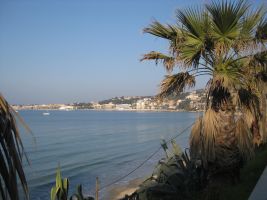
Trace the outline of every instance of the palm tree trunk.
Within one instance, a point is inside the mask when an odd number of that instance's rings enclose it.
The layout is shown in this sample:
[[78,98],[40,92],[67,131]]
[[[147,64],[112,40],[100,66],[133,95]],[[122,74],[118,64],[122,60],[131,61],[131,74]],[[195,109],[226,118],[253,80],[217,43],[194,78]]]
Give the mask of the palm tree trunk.
[[[236,129],[234,110],[230,108],[222,109],[222,108],[217,111],[217,116],[220,121],[218,125],[218,134],[214,141],[215,141],[214,147],[215,153],[215,159],[208,164],[208,169],[210,172],[209,174],[211,179],[218,179],[218,175],[222,175],[221,180],[222,177],[232,181],[238,178],[239,170],[241,163],[241,158],[240,154],[237,143],[238,144],[235,131]],[[235,177],[234,172],[238,172]]]

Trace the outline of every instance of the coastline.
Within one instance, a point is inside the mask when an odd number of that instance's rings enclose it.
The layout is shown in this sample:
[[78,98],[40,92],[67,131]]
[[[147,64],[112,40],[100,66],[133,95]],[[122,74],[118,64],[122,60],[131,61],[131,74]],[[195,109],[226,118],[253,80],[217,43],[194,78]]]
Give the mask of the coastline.
[[137,178],[132,180],[131,179],[128,183],[121,185],[117,185],[111,188],[107,193],[107,198],[103,198],[106,199],[113,200],[117,200],[122,198],[126,196],[124,195],[129,195],[131,194],[138,189],[139,185],[144,181],[144,178]]
[[125,112],[202,112],[205,110],[199,110],[195,111],[189,110],[177,110],[159,109],[154,109],[156,110],[148,109],[125,109],[121,110],[117,109],[77,109],[69,110],[51,109],[16,109],[16,111],[64,111],[83,111],[108,111]]

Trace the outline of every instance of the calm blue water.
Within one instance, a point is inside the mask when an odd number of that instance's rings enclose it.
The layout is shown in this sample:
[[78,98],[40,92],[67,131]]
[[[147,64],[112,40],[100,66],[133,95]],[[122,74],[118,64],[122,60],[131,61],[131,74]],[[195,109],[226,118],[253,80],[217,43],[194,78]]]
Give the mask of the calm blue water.
[[[93,194],[95,185],[95,178],[98,176],[100,180],[100,185],[104,185],[127,173],[133,169],[159,147],[161,138],[167,140],[181,131],[192,123],[198,114],[194,113],[180,112],[130,112],[96,111],[51,111],[49,116],[42,115],[43,111],[20,111],[19,113],[32,130],[36,139],[36,143],[31,135],[22,130],[22,137],[24,145],[31,163],[30,167],[25,163],[25,170],[29,185],[31,199],[50,199],[50,190],[55,180],[55,174],[58,164],[60,164],[63,177],[69,177],[71,190],[75,189],[75,186],[80,183],[83,185],[84,192]],[[159,158],[163,156],[162,152],[151,159],[140,169],[118,184],[122,184],[132,179],[143,177],[151,174],[152,170]],[[188,147],[188,132],[180,136],[177,141],[183,148]],[[107,195],[109,188],[102,190],[100,196],[105,199],[108,199]]]

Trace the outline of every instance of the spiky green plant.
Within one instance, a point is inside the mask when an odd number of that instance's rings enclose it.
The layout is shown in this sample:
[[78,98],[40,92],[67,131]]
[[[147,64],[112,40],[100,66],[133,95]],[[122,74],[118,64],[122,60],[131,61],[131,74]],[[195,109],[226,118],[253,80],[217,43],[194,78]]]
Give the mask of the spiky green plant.
[[82,185],[78,185],[77,188],[77,192],[69,197],[68,198],[69,186],[69,179],[67,178],[62,179],[60,168],[58,167],[56,174],[56,185],[51,188],[50,197],[51,200],[89,200],[94,200],[94,198],[90,196],[85,197],[83,194],[82,189]]
[[[221,1],[214,1],[202,7],[189,8],[184,10],[177,10],[176,15],[177,23],[172,25],[168,24],[162,24],[156,21],[143,30],[144,32],[169,41],[169,54],[166,55],[162,53],[154,51],[144,55],[141,60],[155,60],[157,65],[160,61],[170,74],[162,81],[160,92],[158,97],[163,98],[181,92],[187,88],[195,87],[196,81],[196,77],[205,75],[209,77],[206,87],[207,93],[207,108],[202,119],[197,121],[195,126],[192,130],[191,137],[191,145],[192,155],[201,159],[208,170],[212,171],[219,169],[225,169],[231,172],[233,168],[240,167],[245,159],[249,159],[252,154],[253,148],[252,142],[266,137],[267,133],[260,130],[259,123],[265,113],[260,113],[260,99],[261,93],[259,80],[261,80],[259,75],[266,71],[267,52],[265,47],[267,39],[267,24],[265,8],[263,6],[255,8],[245,0],[225,0]],[[245,132],[244,127],[248,127]]]
[[61,176],[60,168],[57,169],[56,178],[56,182],[55,186],[51,188],[51,200],[67,200],[68,198],[69,183],[69,179],[67,178],[62,179]]
[[194,192],[198,191],[204,187],[205,178],[203,175],[203,169],[198,163],[191,159],[187,152],[182,152],[180,148],[173,139],[172,142],[172,149],[168,148],[166,142],[165,145],[164,150],[168,149],[168,153],[165,159],[160,160],[153,173],[151,177],[143,182],[139,187],[139,189],[129,197],[122,198],[124,200],[128,199],[153,200],[167,199],[171,200],[188,199],[192,199]]
[[23,145],[20,136],[19,131],[16,124],[15,116],[15,112],[2,95],[0,93],[0,146],[1,150],[0,161],[0,199],[5,199],[18,200],[23,197],[19,197],[18,182],[20,180],[22,187],[25,194],[26,199],[29,199],[27,182],[25,176],[23,169],[22,162],[22,158],[24,154],[25,156]]

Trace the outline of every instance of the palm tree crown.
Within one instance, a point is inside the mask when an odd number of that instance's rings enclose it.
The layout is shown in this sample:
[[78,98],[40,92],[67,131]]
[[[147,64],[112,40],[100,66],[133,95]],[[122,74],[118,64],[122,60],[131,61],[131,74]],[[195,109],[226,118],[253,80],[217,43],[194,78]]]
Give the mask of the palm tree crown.
[[[191,150],[197,154],[201,154],[204,162],[208,162],[216,160],[221,153],[228,149],[232,149],[228,154],[228,158],[240,155],[244,158],[249,158],[252,154],[252,136],[258,135],[255,130],[259,129],[258,121],[262,117],[260,113],[260,97],[261,91],[259,86],[265,79],[267,70],[266,65],[267,52],[266,48],[267,34],[267,24],[265,8],[262,6],[254,9],[247,1],[225,1],[213,1],[203,7],[198,7],[181,10],[177,10],[176,15],[177,23],[173,25],[165,24],[155,21],[143,30],[144,32],[164,39],[169,42],[169,55],[154,51],[145,54],[141,60],[155,60],[157,65],[161,61],[168,72],[172,72],[172,74],[167,75],[161,84],[161,90],[157,97],[164,98],[181,92],[185,89],[195,86],[196,82],[196,77],[206,75],[210,77],[206,87],[207,91],[207,105],[205,114],[199,121],[198,119],[192,130],[191,141]],[[174,69],[178,69],[178,73],[174,73]],[[265,137],[261,131],[261,138]],[[234,114],[241,113],[238,117]]]

